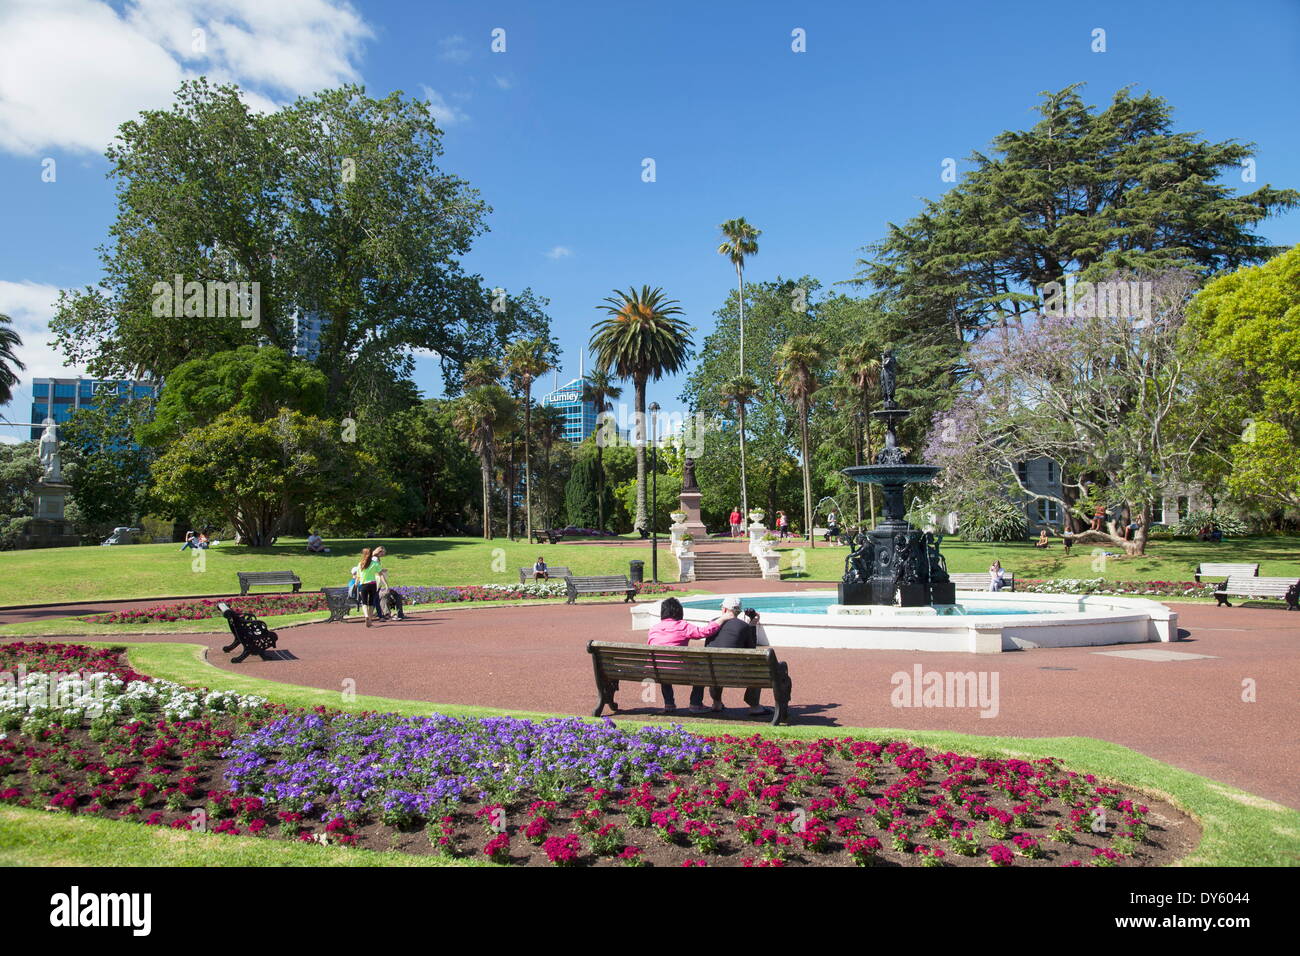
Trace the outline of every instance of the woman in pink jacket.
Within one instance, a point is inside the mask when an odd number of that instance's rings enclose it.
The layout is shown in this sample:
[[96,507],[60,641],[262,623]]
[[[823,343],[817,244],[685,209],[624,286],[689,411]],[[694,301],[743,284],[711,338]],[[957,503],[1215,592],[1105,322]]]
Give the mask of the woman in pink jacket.
[[[661,601],[661,619],[649,629],[647,644],[654,645],[687,647],[691,640],[704,640],[715,635],[726,618],[724,614],[706,625],[697,626],[683,620],[683,608],[681,602],[674,596]],[[664,701],[663,713],[672,713],[676,711],[674,689],[671,683],[660,683]]]

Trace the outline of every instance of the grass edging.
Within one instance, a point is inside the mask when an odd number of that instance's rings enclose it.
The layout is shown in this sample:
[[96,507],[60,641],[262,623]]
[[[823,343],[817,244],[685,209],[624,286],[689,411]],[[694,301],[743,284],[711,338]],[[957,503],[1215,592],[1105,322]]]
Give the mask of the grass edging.
[[[762,727],[691,721],[686,728],[697,733],[754,733],[791,739],[845,736],[905,739],[923,746],[972,754],[1027,759],[1054,755],[1076,772],[1086,772],[1161,797],[1193,816],[1204,830],[1200,845],[1177,866],[1300,866],[1300,812],[1150,758],[1121,745],[1086,737],[1027,738],[978,736],[948,732],[880,728]],[[135,823],[65,817],[21,808],[1,808],[0,813],[0,852],[8,859],[17,846],[21,862],[36,865],[198,865],[424,865],[449,863],[437,858],[313,846],[292,847],[255,838],[227,837],[201,848],[175,847],[189,837],[213,839],[213,835],[155,831]],[[139,672],[175,682],[262,696],[285,705],[418,715],[436,712],[462,717],[503,716],[546,718],[552,714],[357,695],[277,682],[217,669],[203,658],[205,647],[196,644],[100,642],[91,646],[128,646],[131,665]],[[662,722],[622,719],[620,726],[662,726]],[[82,824],[110,828],[90,830],[84,838],[74,831]],[[272,851],[259,857],[259,847],[270,844]]]

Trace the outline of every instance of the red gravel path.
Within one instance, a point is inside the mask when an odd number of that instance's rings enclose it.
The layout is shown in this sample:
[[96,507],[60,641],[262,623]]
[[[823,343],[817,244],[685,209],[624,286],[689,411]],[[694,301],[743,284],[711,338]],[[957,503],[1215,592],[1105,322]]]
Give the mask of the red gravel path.
[[[992,655],[789,648],[777,651],[789,663],[794,685],[793,721],[797,724],[947,730],[995,736],[1087,736],[1116,742],[1155,758],[1300,809],[1300,616],[1280,610],[1183,604],[1177,607],[1187,639],[1178,643],[1051,649]],[[644,633],[631,631],[627,606],[616,601],[575,606],[489,607],[430,610],[401,623],[386,623],[367,630],[361,623],[317,624],[281,630],[280,648],[292,659],[263,662],[254,657],[236,667],[218,649],[229,639],[222,635],[173,635],[139,639],[199,642],[210,647],[209,660],[220,668],[295,684],[340,690],[350,678],[358,694],[566,714],[588,714],[596,699],[585,642],[592,639],[642,641]],[[904,708],[891,706],[892,675],[920,664],[925,671],[985,671],[998,676],[1000,703],[995,717],[981,717],[977,708]],[[1157,649],[1212,656],[1208,659],[1157,662],[1108,656],[1098,651]],[[640,687],[624,686],[620,701],[627,714],[639,717],[655,715],[654,705],[640,703]],[[788,582],[709,582],[719,590],[790,590]],[[0,622],[51,615],[52,611],[0,611]],[[1243,702],[1243,680],[1255,681],[1257,702]],[[740,724],[759,726],[737,707],[727,713]],[[62,611],[79,614],[106,609],[104,605]],[[729,690],[726,703],[739,706],[739,691]],[[678,689],[678,705],[685,707],[687,688]],[[690,720],[684,708],[674,719]]]

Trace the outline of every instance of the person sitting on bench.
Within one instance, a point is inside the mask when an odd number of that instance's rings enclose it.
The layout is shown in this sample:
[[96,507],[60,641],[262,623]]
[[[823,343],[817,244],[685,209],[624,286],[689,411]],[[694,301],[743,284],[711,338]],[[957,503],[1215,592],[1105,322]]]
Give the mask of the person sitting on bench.
[[[651,627],[648,634],[647,643],[653,645],[684,647],[691,641],[708,639],[716,635],[726,619],[725,614],[705,625],[697,626],[683,620],[683,606],[677,598],[671,597],[662,601],[660,609],[661,619]],[[674,713],[676,709],[673,684],[660,683],[664,704],[663,713]]]
[[[759,620],[759,614],[751,609],[744,611],[745,617],[741,617],[741,599],[730,595],[722,601],[722,623],[717,633],[705,641],[705,647],[754,649],[757,645],[756,626]],[[748,714],[752,716],[770,716],[773,710],[759,705],[761,689],[756,687],[744,689],[744,701],[749,707]],[[704,687],[692,687],[690,698],[690,710],[694,713],[704,713],[703,699]],[[722,701],[722,686],[710,687],[713,712],[722,712],[724,708]]]
[[534,580],[547,580],[549,576],[548,569],[543,557],[540,554],[533,568],[533,576]]

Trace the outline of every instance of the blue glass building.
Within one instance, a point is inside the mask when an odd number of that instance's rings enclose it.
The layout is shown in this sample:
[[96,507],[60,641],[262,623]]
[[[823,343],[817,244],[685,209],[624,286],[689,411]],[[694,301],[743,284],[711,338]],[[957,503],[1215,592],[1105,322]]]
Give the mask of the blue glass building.
[[[30,421],[36,426],[51,418],[58,426],[66,423],[77,409],[96,407],[99,395],[107,389],[122,394],[129,394],[134,398],[156,396],[161,383],[150,381],[106,381],[84,378],[34,378],[33,383],[33,400]],[[42,431],[41,427],[32,427],[30,437],[34,440],[39,439]]]
[[583,400],[585,379],[580,377],[558,388],[542,397],[540,404],[561,410],[565,416],[564,439],[572,443],[578,444],[595,431],[597,417],[594,403]]

